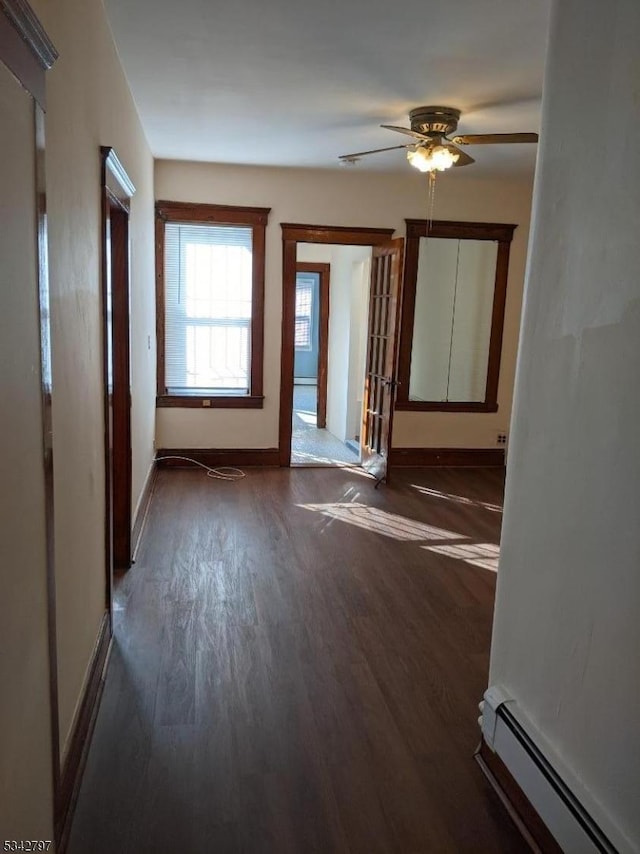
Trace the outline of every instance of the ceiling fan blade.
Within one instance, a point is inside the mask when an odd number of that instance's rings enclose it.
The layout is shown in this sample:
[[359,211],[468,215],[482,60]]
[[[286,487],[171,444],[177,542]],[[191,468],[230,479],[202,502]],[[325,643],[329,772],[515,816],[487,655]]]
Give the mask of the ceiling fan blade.
[[538,142],[538,133],[521,133],[505,134],[499,133],[497,134],[477,134],[459,135],[452,138],[453,142],[460,145],[493,144],[534,143]]
[[397,126],[385,125],[381,125],[381,128],[388,129],[408,135],[418,139],[425,140],[431,140],[428,136],[419,132],[414,131],[408,128],[401,127]]
[[458,159],[454,162],[453,167],[459,167],[469,165],[475,162],[475,159],[452,143],[446,143],[445,146],[453,155],[458,155]]
[[339,156],[339,159],[345,161],[351,161],[363,156],[367,155],[391,150],[404,149],[411,147],[411,143],[404,145],[400,145],[384,148],[353,153]]

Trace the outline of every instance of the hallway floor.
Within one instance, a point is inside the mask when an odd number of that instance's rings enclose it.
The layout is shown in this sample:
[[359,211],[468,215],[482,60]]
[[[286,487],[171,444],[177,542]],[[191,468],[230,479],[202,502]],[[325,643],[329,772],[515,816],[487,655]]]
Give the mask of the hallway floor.
[[487,684],[488,659],[501,514],[502,478],[500,470],[446,469],[400,470],[391,486],[374,489],[372,481],[355,469],[250,469],[239,483],[213,481],[197,471],[161,469],[137,562],[118,584],[114,612],[115,638],[104,692],[71,833],[69,854],[218,854],[229,852],[284,854],[446,854],[450,852],[522,852],[527,849],[472,757],[479,738],[477,705]]
[[359,465],[358,454],[325,428],[317,429],[317,385],[294,385],[291,464],[297,466],[315,466],[326,465],[331,466],[348,464]]

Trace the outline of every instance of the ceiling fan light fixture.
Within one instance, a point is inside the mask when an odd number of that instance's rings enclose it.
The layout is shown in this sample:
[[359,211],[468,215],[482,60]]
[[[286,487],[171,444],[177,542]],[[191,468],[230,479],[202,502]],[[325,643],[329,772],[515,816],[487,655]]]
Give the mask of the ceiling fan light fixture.
[[459,154],[453,152],[445,146],[441,145],[436,145],[431,147],[425,146],[418,146],[416,149],[407,151],[407,158],[410,164],[422,172],[444,171],[454,165],[459,158]]

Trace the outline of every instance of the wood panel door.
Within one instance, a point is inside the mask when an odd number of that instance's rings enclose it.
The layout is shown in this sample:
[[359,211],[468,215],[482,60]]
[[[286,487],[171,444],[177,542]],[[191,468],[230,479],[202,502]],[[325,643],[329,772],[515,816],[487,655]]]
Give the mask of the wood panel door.
[[397,379],[398,346],[404,243],[403,238],[399,238],[373,248],[370,287],[368,333],[363,411],[362,440],[362,466],[380,482],[389,478],[388,462],[391,445],[393,414]]

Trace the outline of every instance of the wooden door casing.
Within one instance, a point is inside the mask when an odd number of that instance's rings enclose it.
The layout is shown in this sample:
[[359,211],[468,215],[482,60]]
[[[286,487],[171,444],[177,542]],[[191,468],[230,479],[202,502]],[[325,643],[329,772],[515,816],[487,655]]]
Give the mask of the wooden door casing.
[[131,564],[132,546],[131,527],[132,503],[131,392],[130,341],[129,220],[130,204],[135,188],[112,148],[102,147],[102,202],[103,206],[102,281],[105,472],[105,546],[106,568],[106,609],[110,615],[114,570],[128,569]]

